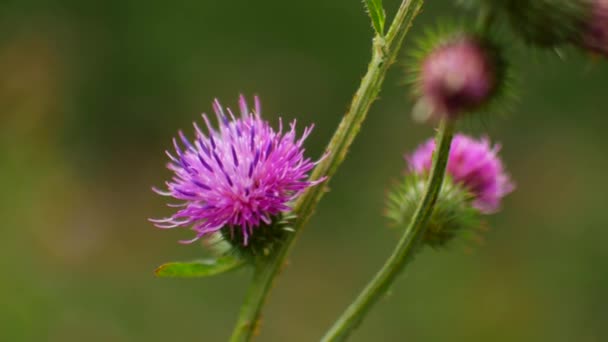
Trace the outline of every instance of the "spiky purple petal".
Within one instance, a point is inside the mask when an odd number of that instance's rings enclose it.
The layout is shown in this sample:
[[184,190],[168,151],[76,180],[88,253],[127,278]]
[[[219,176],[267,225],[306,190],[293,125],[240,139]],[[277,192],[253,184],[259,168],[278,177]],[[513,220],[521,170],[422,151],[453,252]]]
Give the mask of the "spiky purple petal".
[[[462,134],[456,134],[453,140],[447,167],[447,173],[457,183],[461,184],[474,195],[473,206],[481,212],[488,214],[498,211],[502,197],[513,191],[514,187],[509,175],[505,171],[501,160],[497,155],[500,149],[500,145],[492,146],[487,138],[477,140]],[[433,151],[435,150],[435,142],[433,138],[418,147],[413,154],[406,156],[410,171],[414,173],[423,174],[428,173],[431,168]]]
[[290,202],[308,188],[324,180],[308,181],[308,173],[316,163],[305,157],[303,145],[313,126],[305,128],[302,138],[296,140],[296,125],[295,120],[289,125],[289,131],[283,133],[281,124],[277,132],[260,116],[261,107],[259,99],[255,97],[254,111],[250,111],[245,99],[242,95],[239,99],[240,118],[235,118],[231,110],[227,109],[228,117],[217,99],[212,104],[219,126],[217,130],[213,128],[207,116],[203,113],[203,119],[207,127],[207,135],[194,122],[195,138],[192,142],[179,130],[179,139],[173,139],[175,154],[167,152],[170,160],[166,167],[174,172],[174,177],[167,184],[167,191],[152,189],[159,194],[184,201],[183,206],[171,205],[179,208],[170,218],[150,221],[160,228],[191,227],[196,233],[196,238],[182,243],[189,243],[224,227],[239,228],[246,244],[250,234],[255,234],[255,229],[264,224],[270,224],[274,216],[290,210]]

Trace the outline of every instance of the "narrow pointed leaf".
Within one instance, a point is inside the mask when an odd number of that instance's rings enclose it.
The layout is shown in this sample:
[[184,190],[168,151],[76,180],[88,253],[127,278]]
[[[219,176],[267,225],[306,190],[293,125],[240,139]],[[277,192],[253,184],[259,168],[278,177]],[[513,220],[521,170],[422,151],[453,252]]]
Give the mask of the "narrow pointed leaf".
[[385,12],[382,5],[382,0],[365,0],[365,5],[372,22],[372,26],[379,35],[384,35]]
[[198,260],[190,262],[172,262],[161,265],[155,271],[155,276],[163,278],[193,278],[213,276],[237,269],[245,264],[245,260],[232,256],[224,256],[217,259],[212,259]]

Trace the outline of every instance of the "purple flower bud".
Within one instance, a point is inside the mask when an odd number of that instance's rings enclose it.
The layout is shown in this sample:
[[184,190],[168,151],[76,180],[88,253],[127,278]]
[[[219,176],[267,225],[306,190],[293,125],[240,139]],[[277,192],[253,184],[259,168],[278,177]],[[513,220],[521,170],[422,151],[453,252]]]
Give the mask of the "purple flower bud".
[[591,6],[590,17],[583,32],[582,39],[582,46],[592,51],[608,57],[608,0],[591,0]]
[[[499,208],[502,197],[513,191],[514,187],[509,175],[505,172],[502,162],[497,154],[500,149],[500,145],[491,146],[487,138],[476,140],[463,134],[457,134],[452,143],[447,168],[447,173],[455,183],[461,185],[474,196],[473,206],[483,213],[488,214],[496,212]],[[417,148],[412,155],[406,156],[409,165],[410,171],[416,174],[427,174],[431,168],[433,152],[435,148],[435,141],[431,139]]]
[[152,189],[161,195],[175,198],[183,203],[170,206],[179,208],[172,216],[164,219],[150,219],[158,228],[191,227],[196,233],[196,238],[183,242],[188,243],[227,227],[231,232],[237,229],[242,236],[242,244],[247,245],[249,237],[261,226],[270,225],[277,215],[290,211],[290,202],[308,188],[325,180],[308,181],[308,173],[316,163],[305,157],[303,143],[312,130],[312,126],[306,128],[300,138],[296,138],[296,124],[295,119],[284,132],[281,120],[277,132],[260,117],[261,105],[256,96],[254,110],[250,110],[243,96],[239,100],[240,117],[235,118],[231,110],[222,108],[218,100],[214,101],[213,106],[220,128],[215,130],[205,114],[202,115],[208,129],[206,134],[194,123],[196,138],[190,142],[180,130],[178,139],[173,139],[175,154],[167,152],[170,160],[167,166],[175,175],[167,184],[168,191]]
[[432,51],[423,59],[419,81],[419,87],[423,102],[433,115],[446,115],[453,119],[464,112],[475,109],[483,104],[492,96],[496,86],[496,71],[493,57],[486,47],[475,38],[464,36],[440,45]]

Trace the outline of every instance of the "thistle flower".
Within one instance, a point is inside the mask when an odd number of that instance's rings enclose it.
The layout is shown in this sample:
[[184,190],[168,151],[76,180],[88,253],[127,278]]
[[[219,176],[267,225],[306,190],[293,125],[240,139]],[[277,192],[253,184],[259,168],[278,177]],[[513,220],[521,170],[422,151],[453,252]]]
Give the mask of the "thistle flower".
[[[515,189],[509,175],[505,172],[502,162],[497,155],[500,149],[500,145],[491,146],[487,138],[477,140],[462,134],[457,134],[452,143],[447,168],[447,174],[455,183],[459,184],[473,196],[472,205],[482,213],[489,214],[496,212],[503,197]],[[427,174],[431,168],[433,152],[435,148],[435,141],[430,139],[415,150],[413,154],[406,157],[411,172],[418,174]]]
[[288,130],[284,133],[281,118],[277,132],[262,118],[260,100],[256,96],[254,108],[251,112],[243,96],[239,98],[240,117],[236,118],[228,107],[225,112],[216,98],[213,107],[220,128],[215,130],[206,115],[201,115],[208,129],[206,134],[194,123],[195,137],[193,141],[188,140],[182,131],[178,133],[181,146],[177,139],[173,139],[175,153],[166,152],[170,160],[167,166],[174,174],[165,191],[153,188],[156,193],[183,201],[183,203],[169,206],[179,208],[172,216],[162,219],[150,219],[159,228],[190,227],[197,233],[194,239],[181,243],[188,243],[221,230],[223,235],[234,236],[237,229],[238,241],[245,247],[256,231],[270,226],[281,214],[291,210],[290,203],[309,187],[316,185],[324,180],[307,181],[307,173],[317,164],[304,156],[303,142],[312,131],[313,126],[306,127],[300,139],[296,137],[296,120],[291,123]]
[[582,37],[580,45],[589,50],[603,55],[608,57],[608,0],[590,0],[590,14],[582,34]]
[[[482,215],[497,212],[502,198],[513,190],[514,186],[509,177],[505,172],[502,163],[497,154],[500,148],[497,144],[492,147],[487,139],[476,140],[458,133],[453,140],[447,166],[447,173],[432,213],[427,224],[422,240],[425,244],[435,248],[444,246],[458,236],[478,240],[479,231],[483,228]],[[424,195],[427,180],[432,164],[432,158],[436,142],[432,139],[420,145],[411,155],[405,155],[409,169],[402,182],[398,183],[388,194],[386,215],[394,224],[403,225],[412,216]]]
[[489,104],[494,98],[504,83],[505,65],[497,48],[485,37],[462,31],[457,31],[436,37],[432,36],[417,58],[414,85],[415,95],[418,99],[417,105],[415,109],[415,116],[424,119],[431,117],[446,117],[450,119],[456,119],[467,112],[476,111]]

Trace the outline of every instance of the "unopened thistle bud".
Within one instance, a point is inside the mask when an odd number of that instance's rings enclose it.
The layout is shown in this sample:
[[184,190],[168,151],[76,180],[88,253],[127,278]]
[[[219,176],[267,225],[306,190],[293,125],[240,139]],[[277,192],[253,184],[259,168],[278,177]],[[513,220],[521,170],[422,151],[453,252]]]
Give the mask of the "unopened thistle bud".
[[[497,154],[500,148],[499,144],[492,147],[487,139],[476,140],[458,133],[453,140],[447,166],[446,177],[427,228],[424,242],[435,247],[444,245],[454,237],[462,233],[470,233],[480,227],[481,216],[497,212],[502,198],[513,190],[514,186],[509,175],[505,172],[502,162]],[[435,141],[431,139],[420,146],[411,155],[405,156],[409,166],[409,170],[402,184],[389,195],[388,208],[388,215],[396,224],[410,217],[423,195],[425,183],[432,165],[432,156],[435,149]]]
[[478,110],[490,103],[504,80],[504,64],[497,49],[487,38],[473,34],[465,33],[453,33],[432,43],[421,56],[419,63],[419,69],[415,78],[415,95],[418,101],[415,110],[415,115],[421,119],[446,117],[450,119],[456,119],[466,113]]
[[237,248],[267,250],[267,242],[274,242],[281,237],[288,224],[286,215],[291,209],[290,204],[306,189],[324,180],[308,181],[308,173],[316,163],[304,156],[303,143],[312,130],[312,126],[306,128],[299,139],[296,135],[296,121],[291,123],[288,130],[284,131],[280,120],[277,132],[261,116],[260,102],[256,96],[254,109],[251,111],[242,95],[239,102],[240,117],[235,117],[230,109],[223,109],[216,99],[213,106],[219,125],[219,130],[214,128],[204,113],[203,118],[207,128],[207,134],[194,122],[195,139],[191,141],[180,131],[178,139],[173,139],[175,153],[166,152],[170,160],[167,166],[174,174],[165,191],[154,189],[158,194],[180,200],[181,204],[169,205],[179,209],[168,218],[150,220],[159,228],[188,227],[196,233],[194,239],[181,242],[188,243],[203,237],[218,237],[218,233]]

